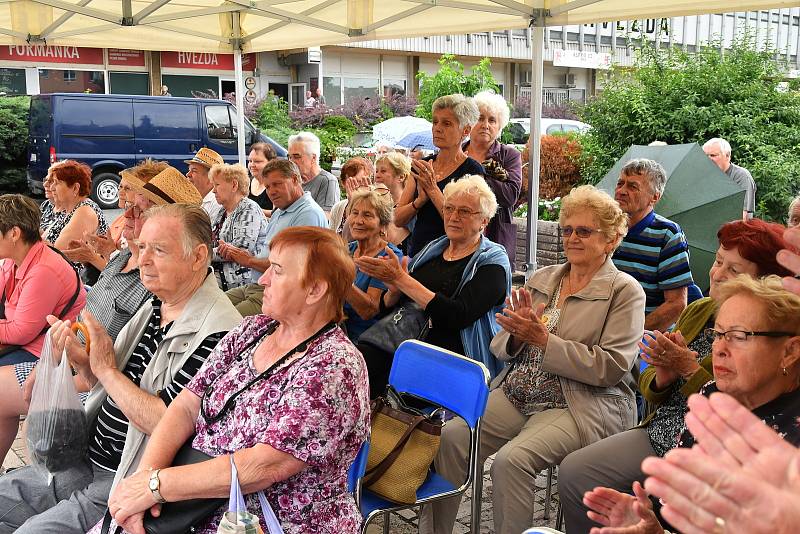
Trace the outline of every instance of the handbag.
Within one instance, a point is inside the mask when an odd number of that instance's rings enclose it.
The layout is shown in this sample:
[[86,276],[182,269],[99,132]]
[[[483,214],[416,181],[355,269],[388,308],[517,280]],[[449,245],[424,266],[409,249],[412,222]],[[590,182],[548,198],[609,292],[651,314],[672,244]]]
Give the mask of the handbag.
[[[217,530],[217,534],[265,534],[261,526],[258,516],[247,511],[244,499],[238,479],[238,474],[232,454],[230,458],[231,468],[231,487],[228,511],[224,513]],[[266,498],[263,491],[257,491],[268,534],[283,534],[283,530],[278,519]]]
[[429,314],[414,301],[408,300],[388,314],[383,317],[361,334],[358,341],[375,347],[390,354],[394,354],[399,345],[404,341],[410,339],[424,340],[432,326]]
[[370,446],[363,486],[385,499],[397,504],[413,504],[417,501],[416,492],[425,480],[433,460],[439,449],[441,430],[444,423],[439,416],[440,408],[428,415],[405,405],[392,386],[388,386],[386,396],[375,399],[371,406],[371,431]]
[[[144,521],[144,529],[147,534],[169,534],[193,532],[198,525],[226,504],[227,500],[223,498],[203,498],[189,500],[163,503],[160,516],[156,517],[146,514]],[[193,436],[180,448],[172,462],[172,466],[189,465],[213,459],[214,457],[197,450],[192,447]],[[102,524],[101,534],[109,534],[112,517],[107,509]],[[119,534],[123,529],[117,525],[113,534]]]

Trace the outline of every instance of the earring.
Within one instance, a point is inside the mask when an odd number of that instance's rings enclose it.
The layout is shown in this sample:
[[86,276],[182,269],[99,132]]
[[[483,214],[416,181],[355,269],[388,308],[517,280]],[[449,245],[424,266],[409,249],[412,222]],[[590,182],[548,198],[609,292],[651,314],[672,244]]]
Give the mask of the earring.
[[383,230],[381,230],[379,235],[382,237],[385,237],[387,234],[387,232]]
[[788,372],[786,368],[784,367],[782,370],[782,374],[785,376],[789,375],[788,374]]

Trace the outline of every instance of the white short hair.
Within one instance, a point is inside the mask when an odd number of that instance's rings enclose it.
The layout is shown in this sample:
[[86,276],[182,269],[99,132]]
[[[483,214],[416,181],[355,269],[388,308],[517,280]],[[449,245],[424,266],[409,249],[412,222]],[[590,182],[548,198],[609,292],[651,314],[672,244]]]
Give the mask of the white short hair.
[[510,117],[510,113],[508,105],[506,101],[502,96],[490,91],[480,91],[473,98],[479,110],[486,109],[498,117],[499,124],[498,137],[509,121]]
[[730,156],[732,152],[731,146],[729,142],[722,138],[713,138],[704,143],[703,148],[705,149],[715,144],[719,146],[720,151],[725,155]]
[[443,196],[446,201],[453,196],[462,194],[474,196],[478,197],[481,209],[482,216],[491,219],[495,214],[498,206],[495,194],[487,184],[483,176],[477,175],[466,175],[461,178],[451,182],[446,185],[443,191]]
[[438,110],[448,109],[452,111],[459,123],[459,128],[472,127],[476,124],[479,119],[479,113],[478,108],[473,98],[465,96],[461,94],[452,94],[439,97],[433,102],[432,109],[432,114]]
[[302,131],[288,138],[288,146],[296,142],[300,142],[304,144],[306,154],[315,155],[318,161],[319,161],[321,150],[321,145],[320,140],[314,133]]

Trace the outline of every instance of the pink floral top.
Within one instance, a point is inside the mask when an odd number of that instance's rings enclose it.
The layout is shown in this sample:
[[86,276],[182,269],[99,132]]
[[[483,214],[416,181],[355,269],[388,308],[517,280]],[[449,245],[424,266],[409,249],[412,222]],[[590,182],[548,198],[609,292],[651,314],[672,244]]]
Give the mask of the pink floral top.
[[[341,329],[336,326],[312,342],[304,356],[293,362],[285,363],[238,398],[233,408],[218,423],[208,424],[201,412],[196,423],[195,448],[214,456],[226,454],[263,443],[290,454],[308,465],[303,471],[266,489],[265,494],[278,517],[286,534],[301,533],[360,533],[361,515],[347,489],[347,471],[369,433],[369,390],[365,363],[361,355]],[[211,383],[211,393],[205,403],[207,414],[216,415],[227,399],[257,374],[252,363],[252,349],[245,350],[253,340],[262,336],[272,319],[260,315],[245,318],[237,328],[224,337],[186,388],[200,397]],[[203,534],[215,534],[223,511],[222,509],[198,531]],[[256,493],[246,496],[248,511],[262,516]]]

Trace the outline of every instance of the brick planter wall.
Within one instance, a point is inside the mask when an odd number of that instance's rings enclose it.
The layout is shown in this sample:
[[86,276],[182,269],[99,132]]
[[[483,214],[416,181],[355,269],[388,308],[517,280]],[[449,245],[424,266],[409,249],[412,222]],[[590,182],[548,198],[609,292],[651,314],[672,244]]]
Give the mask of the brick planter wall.
[[[537,265],[540,267],[566,262],[566,257],[564,253],[563,243],[559,236],[558,229],[558,223],[554,221],[538,221],[537,226]],[[514,218],[517,232],[516,252],[515,271],[522,271],[526,261],[527,233],[527,220],[524,218]]]

